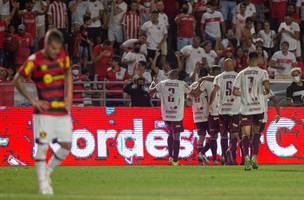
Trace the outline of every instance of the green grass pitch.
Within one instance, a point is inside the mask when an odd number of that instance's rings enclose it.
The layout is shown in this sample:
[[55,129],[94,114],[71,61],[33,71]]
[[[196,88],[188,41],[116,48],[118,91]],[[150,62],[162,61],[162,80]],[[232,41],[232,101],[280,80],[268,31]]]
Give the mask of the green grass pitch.
[[262,165],[259,170],[254,170],[247,172],[244,171],[242,166],[182,166],[175,167],[169,166],[88,166],[58,167],[52,176],[55,195],[52,197],[44,197],[37,194],[37,184],[34,167],[0,167],[0,200],[6,200],[22,199],[29,200],[43,199],[70,200],[102,200],[104,199],[115,200],[195,200],[207,199],[215,200],[242,200],[246,199],[261,200],[286,199],[290,200],[295,199],[304,200],[304,165]]

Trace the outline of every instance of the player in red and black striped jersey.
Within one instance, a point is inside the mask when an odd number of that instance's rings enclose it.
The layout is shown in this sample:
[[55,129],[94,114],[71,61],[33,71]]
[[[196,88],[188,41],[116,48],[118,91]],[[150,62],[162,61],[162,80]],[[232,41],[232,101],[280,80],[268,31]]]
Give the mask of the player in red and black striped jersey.
[[[54,193],[50,184],[50,175],[53,170],[70,152],[72,135],[72,123],[70,115],[68,114],[72,103],[72,76],[70,68],[70,61],[69,57],[63,49],[63,38],[61,33],[56,30],[51,30],[46,33],[45,40],[44,49],[30,56],[15,76],[14,82],[18,90],[31,102],[35,109],[34,114],[34,135],[37,146],[37,151],[35,157],[40,190],[39,193],[49,195]],[[38,99],[33,98],[24,88],[22,79],[31,79],[36,85],[38,93]],[[61,145],[61,147],[53,156],[47,164],[46,161],[46,151],[50,142],[55,140]]]

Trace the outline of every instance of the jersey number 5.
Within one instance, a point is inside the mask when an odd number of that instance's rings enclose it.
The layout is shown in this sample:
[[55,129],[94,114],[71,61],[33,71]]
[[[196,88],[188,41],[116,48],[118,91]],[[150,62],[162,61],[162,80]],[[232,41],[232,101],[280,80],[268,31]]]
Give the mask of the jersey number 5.
[[232,94],[232,81],[227,81],[226,84],[226,96],[231,96]]

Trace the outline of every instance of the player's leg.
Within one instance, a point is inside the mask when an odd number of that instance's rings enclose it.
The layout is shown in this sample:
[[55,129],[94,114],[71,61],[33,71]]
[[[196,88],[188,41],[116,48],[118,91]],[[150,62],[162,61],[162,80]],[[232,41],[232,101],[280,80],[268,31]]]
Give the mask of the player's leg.
[[165,122],[168,134],[167,142],[167,146],[169,155],[169,164],[172,164],[173,158],[173,139],[172,124],[168,121],[166,122]]
[[70,152],[71,148],[72,134],[72,124],[71,117],[69,116],[63,116],[61,117],[56,117],[56,122],[54,122],[56,137],[58,144],[60,144],[60,148],[55,152],[53,152],[53,156],[51,158],[48,163],[47,169],[47,173],[48,179],[55,168],[57,166],[67,157]]
[[208,161],[204,153],[203,153],[205,137],[206,136],[206,132],[208,129],[208,122],[198,122],[200,123],[196,123],[196,126],[198,134],[198,140],[197,144],[198,158],[199,162],[208,162]]
[[230,135],[229,149],[227,152],[227,156],[229,163],[227,163],[233,165],[236,164],[236,153],[237,143],[239,139],[240,129],[240,116],[238,115],[233,115],[231,118],[230,122],[229,120],[229,130],[228,128]]
[[212,159],[215,163],[216,162],[217,148],[217,138],[219,131],[219,120],[217,116],[210,116],[209,121],[210,127],[209,125],[210,142],[210,147],[212,155]]
[[245,170],[251,170],[251,165],[249,156],[250,138],[252,127],[252,116],[242,116],[242,122],[241,120],[242,125],[241,129],[242,133],[242,144],[243,152],[242,152],[245,159],[244,166],[245,166]]
[[48,146],[52,138],[52,127],[48,125],[48,121],[45,116],[34,115],[34,135],[36,146],[35,160],[36,172],[38,180],[39,186],[39,192],[44,195],[52,195],[53,191],[51,186],[47,179],[46,174],[47,169],[46,158],[46,154]]
[[260,140],[261,134],[264,130],[265,126],[265,123],[263,123],[259,120],[261,120],[261,115],[257,115],[255,119],[256,119],[254,123],[253,129],[252,134],[253,132],[252,141],[252,159],[251,157],[252,166],[254,169],[258,169],[258,165],[256,156],[258,155],[260,146]]
[[183,125],[182,121],[178,121],[180,122],[172,122],[173,126],[173,132],[174,130],[173,139],[173,165],[178,165],[178,159],[180,147],[180,133],[184,131]]
[[222,155],[221,159],[223,164],[225,164],[227,162],[227,158],[226,153],[228,149],[228,136],[229,122],[229,118],[231,121],[231,117],[227,115],[221,115],[219,119],[219,123],[221,136],[221,143]]

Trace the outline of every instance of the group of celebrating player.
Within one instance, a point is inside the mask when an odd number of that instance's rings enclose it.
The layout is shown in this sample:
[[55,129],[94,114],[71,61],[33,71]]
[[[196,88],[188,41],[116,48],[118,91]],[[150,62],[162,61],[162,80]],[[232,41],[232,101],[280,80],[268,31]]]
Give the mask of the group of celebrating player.
[[[205,154],[210,148],[212,155],[212,160],[216,163],[218,132],[221,136],[221,146],[222,152],[221,163],[228,165],[232,165],[236,164],[236,154],[237,144],[241,147],[245,170],[258,169],[257,156],[259,152],[260,137],[265,127],[267,120],[268,99],[276,100],[270,89],[269,77],[267,71],[258,67],[259,61],[256,51],[249,54],[249,66],[238,74],[234,69],[235,65],[233,60],[229,58],[224,61],[224,72],[220,73],[220,69],[216,67],[211,68],[210,75],[201,73],[199,79],[190,86],[183,81],[178,80],[178,72],[175,70],[170,71],[168,79],[160,82],[158,84],[152,83],[149,89],[150,93],[159,93],[161,101],[161,105],[162,117],[166,124],[169,133],[168,140],[169,162],[173,165],[178,165],[178,158],[180,146],[180,133],[183,132],[183,120],[185,100],[185,94],[188,96],[187,101],[192,103],[193,117],[199,137],[197,148],[198,148],[198,160],[204,163],[209,162]],[[277,111],[276,121],[280,119],[280,111],[276,105]],[[206,138],[207,131],[210,137]]]

